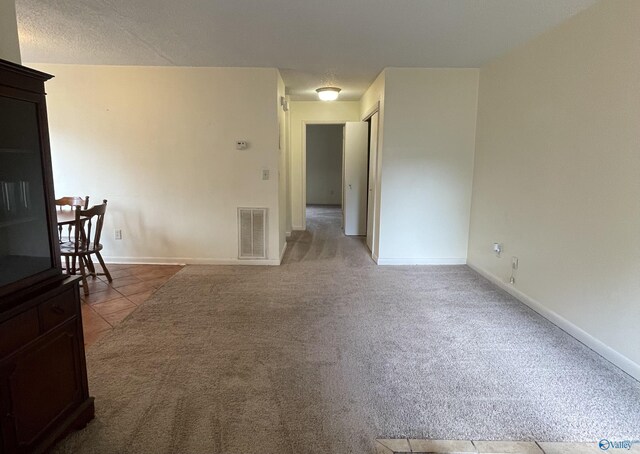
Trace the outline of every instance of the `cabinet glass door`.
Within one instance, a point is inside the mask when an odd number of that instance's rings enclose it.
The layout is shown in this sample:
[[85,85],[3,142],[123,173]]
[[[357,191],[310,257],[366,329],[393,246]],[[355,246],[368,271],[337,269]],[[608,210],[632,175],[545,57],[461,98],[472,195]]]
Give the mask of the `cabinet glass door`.
[[51,250],[49,242],[42,161],[39,140],[37,103],[6,97],[0,97],[0,286],[12,283],[52,268]]

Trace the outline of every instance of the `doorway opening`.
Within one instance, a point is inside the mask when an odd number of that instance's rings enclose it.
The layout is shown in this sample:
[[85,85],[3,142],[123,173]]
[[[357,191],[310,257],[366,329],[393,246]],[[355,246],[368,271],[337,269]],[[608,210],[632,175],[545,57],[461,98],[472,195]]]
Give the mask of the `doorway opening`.
[[366,237],[367,209],[367,195],[370,128],[366,121],[338,123],[303,123],[303,188],[302,200],[305,208],[304,227],[306,231],[308,206],[329,206],[340,207],[342,232],[348,236]]
[[[344,124],[307,124],[305,130],[306,167],[305,202],[306,208],[313,207],[333,207],[343,209],[343,158],[344,136]],[[304,213],[309,213],[308,208]]]

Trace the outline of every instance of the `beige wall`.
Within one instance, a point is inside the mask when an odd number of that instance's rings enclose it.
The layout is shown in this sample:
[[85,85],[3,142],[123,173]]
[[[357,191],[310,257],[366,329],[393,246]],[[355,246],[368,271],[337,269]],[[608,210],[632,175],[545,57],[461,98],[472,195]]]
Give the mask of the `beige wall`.
[[[270,263],[278,263],[284,236],[279,229],[279,186],[278,91],[284,90],[274,69],[84,66],[58,65],[33,65],[56,76],[47,86],[53,165],[56,195],[90,195],[93,202],[109,199],[109,207],[105,223],[104,255],[115,261],[210,263],[235,263],[238,253],[237,206],[268,207],[268,252]],[[239,139],[248,140],[248,150],[236,151],[234,142]],[[114,229],[123,229],[123,241],[114,241]],[[262,169],[270,169],[271,180],[262,181]]]
[[384,102],[385,80],[385,71],[382,71],[368,88],[360,100],[360,115],[361,119],[370,113],[378,107],[382,110]]
[[[638,378],[640,374],[640,79],[640,2],[636,0],[617,0],[601,2],[519,49],[481,70],[477,143],[469,253],[469,264],[507,288],[540,312]],[[508,285],[512,255],[520,258],[514,287]],[[500,259],[491,252],[492,242],[504,243],[504,252]]]
[[384,95],[383,142],[381,149],[381,195],[378,264],[447,264],[466,263],[474,152],[479,70],[473,69],[442,69],[386,68],[384,74]]
[[8,60],[17,63],[21,62],[16,19],[15,4],[14,0],[0,0],[0,59]]
[[320,101],[299,101],[290,103],[290,165],[291,189],[290,195],[291,199],[291,229],[296,230],[304,229],[305,223],[305,209],[303,199],[304,181],[303,174],[305,165],[302,153],[303,129],[305,122],[311,123],[316,122],[335,122],[360,121],[360,103],[347,101],[324,102]]

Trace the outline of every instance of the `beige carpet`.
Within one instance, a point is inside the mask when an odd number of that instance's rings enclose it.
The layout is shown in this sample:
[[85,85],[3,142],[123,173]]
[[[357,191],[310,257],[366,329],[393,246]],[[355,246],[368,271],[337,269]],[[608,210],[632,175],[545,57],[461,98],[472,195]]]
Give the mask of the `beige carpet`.
[[58,445],[58,453],[370,453],[375,438],[502,439],[550,441],[590,441],[600,439],[640,439],[640,384],[491,284],[466,267],[376,267],[369,257],[361,239],[341,236],[337,209],[317,208],[310,212],[309,231],[295,236],[281,267],[230,267],[186,266],[145,304],[87,352],[91,393],[96,397],[97,418],[84,430],[72,435]]

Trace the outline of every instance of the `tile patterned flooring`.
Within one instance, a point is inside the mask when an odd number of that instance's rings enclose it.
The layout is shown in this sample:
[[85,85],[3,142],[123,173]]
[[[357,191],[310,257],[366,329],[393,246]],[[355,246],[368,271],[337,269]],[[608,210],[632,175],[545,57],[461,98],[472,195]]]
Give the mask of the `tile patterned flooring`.
[[[598,442],[584,443],[540,442],[508,441],[482,441],[460,440],[428,440],[406,439],[377,439],[376,444],[376,454],[430,453],[435,454],[463,454],[467,453],[486,454],[585,454],[603,452],[607,449],[601,449]],[[640,440],[636,442],[627,448],[622,448],[622,452],[640,453]]]
[[[144,303],[152,294],[175,274],[184,267],[180,265],[148,265],[106,264],[114,281],[110,285],[104,275],[88,279],[90,294],[85,296],[81,289],[83,326],[84,330],[85,347],[88,348],[122,321],[140,305]],[[102,272],[100,266],[96,264],[97,271]]]

